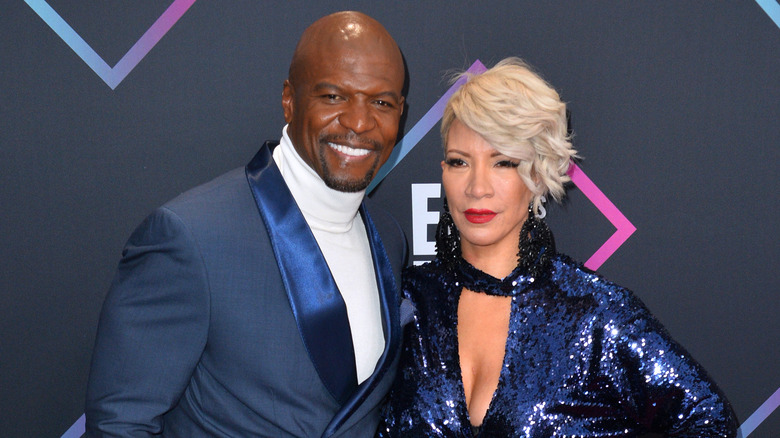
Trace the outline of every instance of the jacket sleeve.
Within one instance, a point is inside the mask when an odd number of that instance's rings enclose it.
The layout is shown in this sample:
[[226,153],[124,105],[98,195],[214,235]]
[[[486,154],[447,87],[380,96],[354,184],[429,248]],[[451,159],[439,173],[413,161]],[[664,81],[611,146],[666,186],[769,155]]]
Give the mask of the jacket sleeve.
[[181,219],[169,210],[161,208],[152,214],[135,230],[125,247],[113,282],[102,308],[90,372],[86,402],[86,436],[146,436],[162,432],[162,415],[175,406],[185,389],[206,343],[209,313],[209,287],[206,272],[197,244]]
[[613,312],[603,331],[605,350],[602,357],[609,358],[602,364],[611,368],[606,374],[613,376],[620,391],[625,391],[621,397],[626,414],[634,419],[640,430],[670,437],[737,437],[737,421],[731,405],[700,364],[696,362],[684,348],[672,339],[668,332],[640,301],[626,290],[625,300],[618,300],[612,308]]

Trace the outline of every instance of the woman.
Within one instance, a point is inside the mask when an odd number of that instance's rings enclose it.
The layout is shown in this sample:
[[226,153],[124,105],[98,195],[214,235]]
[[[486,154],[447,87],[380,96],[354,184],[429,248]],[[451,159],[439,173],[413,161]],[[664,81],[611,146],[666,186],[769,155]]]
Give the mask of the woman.
[[560,201],[570,159],[576,155],[567,136],[565,106],[555,91],[517,58],[508,58],[483,74],[473,77],[453,95],[445,110],[441,130],[446,151],[441,174],[446,197],[445,208],[437,232],[437,258],[427,265],[406,269],[403,293],[416,307],[413,324],[407,326],[401,363],[378,436],[427,437],[634,437],[649,433],[680,437],[736,437],[736,421],[730,406],[702,368],[672,338],[634,295],[556,252],[552,236],[542,219],[544,195]]

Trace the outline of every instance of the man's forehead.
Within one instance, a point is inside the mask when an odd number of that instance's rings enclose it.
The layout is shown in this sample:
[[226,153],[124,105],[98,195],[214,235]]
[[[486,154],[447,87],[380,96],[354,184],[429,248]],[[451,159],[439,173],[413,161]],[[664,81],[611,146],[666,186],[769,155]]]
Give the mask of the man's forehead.
[[[325,83],[330,82],[337,85],[344,81],[343,75],[349,75],[352,81],[359,82],[363,80],[381,80],[393,84],[400,81],[399,88],[402,84],[404,73],[403,63],[398,61],[388,53],[375,50],[354,50],[342,46],[341,50],[323,50],[301,59],[301,64],[303,75],[307,80],[318,83]],[[328,77],[338,77],[339,81],[333,80],[329,81]]]

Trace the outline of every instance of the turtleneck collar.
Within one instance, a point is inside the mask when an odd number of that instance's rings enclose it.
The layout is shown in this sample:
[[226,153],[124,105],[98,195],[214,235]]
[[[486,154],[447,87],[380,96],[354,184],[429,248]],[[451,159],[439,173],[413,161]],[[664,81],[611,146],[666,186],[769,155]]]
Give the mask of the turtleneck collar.
[[273,157],[283,177],[304,217],[311,228],[334,233],[342,233],[350,230],[365,195],[365,191],[351,193],[338,191],[327,187],[321,178],[299,155],[295,149],[289,137],[286,125],[283,129],[280,145],[273,152]]

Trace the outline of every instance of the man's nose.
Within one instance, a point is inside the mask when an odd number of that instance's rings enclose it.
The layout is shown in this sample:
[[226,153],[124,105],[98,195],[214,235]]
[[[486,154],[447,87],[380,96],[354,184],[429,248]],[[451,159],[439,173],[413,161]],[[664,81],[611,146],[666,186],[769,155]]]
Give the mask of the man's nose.
[[352,99],[346,106],[339,118],[339,122],[341,125],[357,134],[363,133],[372,129],[377,125],[373,115],[369,103],[356,99]]

